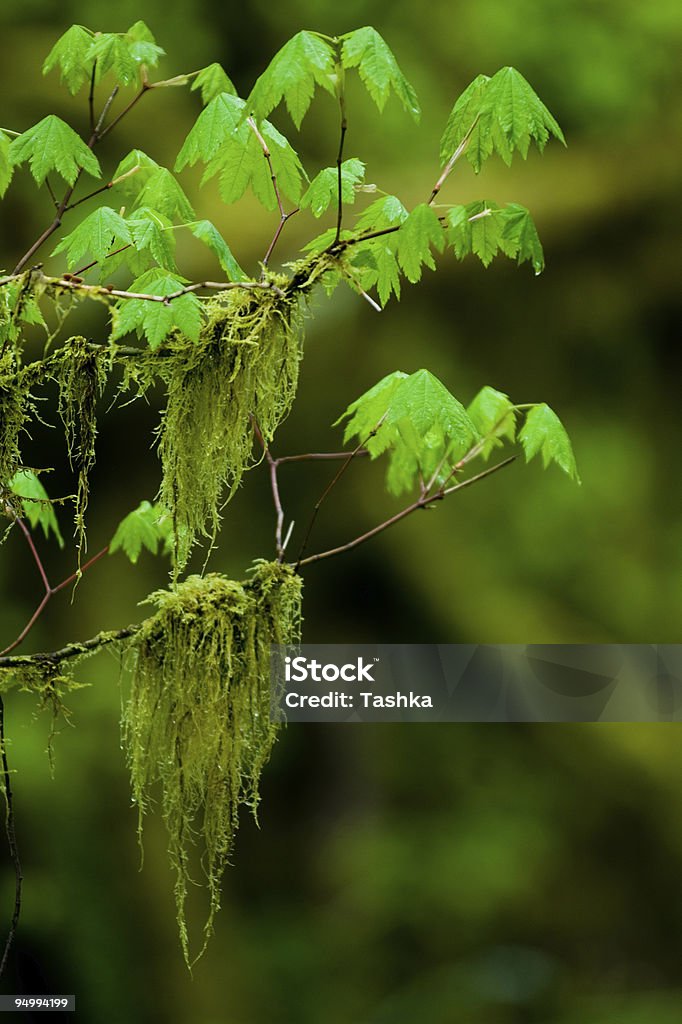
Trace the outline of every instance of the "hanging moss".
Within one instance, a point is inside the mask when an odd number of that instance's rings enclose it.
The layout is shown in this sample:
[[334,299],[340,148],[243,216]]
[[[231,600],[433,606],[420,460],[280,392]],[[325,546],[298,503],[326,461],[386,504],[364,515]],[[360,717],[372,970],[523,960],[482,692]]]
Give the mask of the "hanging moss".
[[0,490],[5,489],[12,478],[21,465],[20,438],[23,429],[35,411],[35,405],[31,392],[32,376],[26,369],[17,371],[14,367],[15,363],[13,354],[6,354],[0,361]]
[[[253,457],[253,416],[267,442],[291,407],[297,387],[300,354],[298,297],[284,299],[266,291],[241,292],[233,291],[205,302],[206,321],[198,345],[176,344],[172,356],[160,365],[159,372],[167,382],[168,399],[158,432],[158,445],[163,475],[158,499],[172,513],[177,541],[176,562],[183,567],[197,538],[214,539],[219,527],[221,507],[234,493]],[[148,382],[138,367],[136,383],[138,387]]]
[[51,375],[59,387],[58,409],[64,427],[70,466],[78,473],[78,481],[74,519],[79,552],[85,547],[85,517],[89,496],[89,474],[95,462],[95,444],[97,432],[96,406],[105,386],[107,377],[105,352],[90,345],[81,337],[73,337],[66,342],[51,362]]
[[[84,684],[77,681],[72,674],[77,662],[88,655],[86,650],[79,654],[71,653],[68,659],[46,656],[26,656],[14,658],[14,663],[10,668],[0,664],[0,694],[13,688],[32,693],[38,697],[38,711],[47,711],[51,718],[50,729],[47,742],[47,752],[51,771],[54,767],[53,744],[60,721],[69,721],[69,712],[64,702],[65,695],[69,692],[81,688]],[[65,671],[63,667],[64,661],[69,661]],[[3,784],[0,777],[0,793]],[[72,645],[74,651],[77,645]]]
[[182,949],[189,964],[189,940],[185,917],[191,847],[198,835],[204,848],[201,863],[208,885],[209,908],[204,930],[204,948],[220,901],[220,879],[237,829],[239,809],[245,803],[256,815],[260,775],[276,739],[277,725],[270,720],[270,643],[296,643],[300,634],[301,580],[289,567],[261,561],[247,583],[239,583],[215,574],[192,576],[172,590],[151,595],[159,611],[142,625],[132,640],[133,659],[131,691],[124,710],[123,726],[132,778],[133,797],[140,814],[140,831],[152,784],[160,782],[162,810],[169,836],[169,854],[176,873],[175,896]]

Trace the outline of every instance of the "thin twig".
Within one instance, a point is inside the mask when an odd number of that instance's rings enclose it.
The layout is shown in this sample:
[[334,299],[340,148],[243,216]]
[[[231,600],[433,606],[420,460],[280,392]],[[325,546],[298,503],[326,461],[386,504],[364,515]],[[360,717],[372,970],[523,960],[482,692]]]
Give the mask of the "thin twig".
[[56,210],[59,206],[59,203],[49,180],[46,176],[45,184],[50,195],[53,204]]
[[264,157],[267,163],[278,209],[280,214],[280,221],[262,261],[263,269],[267,266],[286,222],[295,214],[300,211],[298,207],[288,213],[285,211],[282,198],[268,145],[253,117],[247,117],[247,123],[253,132],[263,152]]
[[64,211],[65,213],[74,209],[83,203],[112,188],[114,184],[113,180],[89,193],[67,206]]
[[251,415],[252,426],[256,437],[263,450],[266,459],[268,463],[272,496],[276,515],[275,542],[277,561],[281,561],[284,553],[284,545],[282,539],[284,515],[279,489],[277,473],[279,461],[273,457],[255,416]]
[[[174,300],[184,295],[205,289],[211,291],[224,291],[236,289],[270,291],[283,299],[284,291],[270,281],[217,282],[207,281],[193,283],[167,295],[158,295],[126,291],[103,285],[90,285],[70,277],[49,277],[41,274],[41,281],[45,286],[74,291],[95,296],[143,300],[162,303],[168,305]],[[0,288],[16,279],[16,273],[0,280]]]
[[105,127],[101,129],[101,124],[104,120],[108,111],[108,107],[103,113],[98,126],[98,138],[103,138],[119,123],[121,119],[129,113],[146,93],[151,90],[152,86],[145,80],[142,85],[140,90],[125,108]]
[[44,594],[35,610],[27,623],[12,643],[0,652],[0,656],[8,654],[19,646],[29,634],[50,600],[53,596],[80,578],[83,573],[107,553],[109,549],[108,545],[90,559],[74,573],[55,586],[51,585],[43,564],[35,545],[30,531],[21,517],[16,516],[15,520],[26,540],[41,577],[44,587]]
[[97,62],[96,59],[93,64],[91,75],[89,94],[88,100],[90,125],[91,132],[94,132],[95,128],[95,121],[94,100],[96,76]]
[[[285,463],[309,461],[318,461],[347,459],[349,454],[346,450],[341,452],[309,453],[278,457],[275,461],[280,465]],[[366,449],[361,449],[356,453],[356,457],[370,455]]]
[[[74,193],[83,169],[79,168],[73,184],[68,187],[61,201],[58,206],[54,220],[42,233],[21,258],[14,269],[13,274],[17,275],[30,261],[35,254],[42,246],[61,225],[63,216],[67,209]],[[88,149],[92,150],[102,136],[101,127],[108,111],[118,91],[118,85],[113,90],[105,104],[99,119],[93,130],[87,145]]]
[[427,205],[432,205],[432,204],[455,165],[468,146],[471,136],[478,122],[480,115],[477,116],[446,165],[435,185]]
[[361,452],[365,453],[367,444],[377,433],[386,415],[386,413],[370,433],[348,456],[336,474],[327,486],[315,505],[298,554],[295,566],[296,571],[304,562],[303,556],[319,512],[322,505],[356,456]]
[[342,228],[343,206],[342,181],[342,166],[345,137],[347,130],[347,122],[344,92],[340,90],[339,95],[339,103],[341,119],[340,126],[340,137],[339,146],[336,163],[337,169],[337,188],[338,192],[337,203],[337,220],[334,244],[339,242]]
[[6,812],[5,821],[5,830],[10,857],[14,866],[15,878],[15,893],[14,908],[0,966],[0,977],[3,974],[16,933],[21,910],[23,876],[17,843],[13,799],[9,766],[6,751],[6,743],[4,721],[4,702],[0,694],[0,755],[2,767],[3,785]]
[[432,507],[433,503],[441,500],[456,491],[463,489],[500,470],[514,461],[517,456],[513,456],[487,469],[475,476],[446,490],[442,490],[432,495],[422,495],[415,501],[391,517],[365,533],[346,543],[300,560],[295,564],[295,571],[304,566],[351,550],[399,522],[417,510]]

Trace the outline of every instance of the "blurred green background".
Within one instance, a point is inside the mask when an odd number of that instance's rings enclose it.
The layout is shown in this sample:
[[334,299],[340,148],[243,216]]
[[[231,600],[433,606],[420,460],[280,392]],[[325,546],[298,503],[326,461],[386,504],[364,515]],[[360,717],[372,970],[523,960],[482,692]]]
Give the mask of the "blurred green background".
[[[275,50],[302,26],[331,34],[371,23],[385,36],[419,95],[425,114],[416,128],[392,101],[381,119],[358,87],[350,90],[347,154],[367,161],[367,177],[412,205],[427,197],[437,174],[437,141],[453,100],[474,75],[511,63],[527,77],[561,123],[569,142],[506,168],[493,160],[478,179],[462,164],[449,182],[445,199],[520,201],[535,214],[549,265],[540,279],[526,268],[442,259],[438,270],[379,315],[351,293],[316,297],[309,322],[299,402],[276,439],[276,453],[337,447],[339,433],[329,425],[353,398],[390,370],[430,368],[465,402],[487,382],[521,402],[546,400],[558,411],[573,437],[584,486],[521,463],[430,514],[415,517],[345,558],[313,566],[306,575],[306,639],[321,642],[678,642],[682,587],[679,378],[680,82],[681,9],[671,0],[545,0],[434,0],[428,5],[351,0],[343,8],[318,2],[177,3],[26,0],[2,6],[2,126],[23,130],[52,110],[85,128],[85,109],[38,69],[56,38],[75,20],[95,29],[122,30],[142,16],[170,55],[161,69],[167,76],[221,60],[244,96]],[[465,1024],[674,1024],[682,1018],[680,965],[682,821],[677,800],[682,767],[677,726],[301,726],[288,728],[265,775],[260,832],[245,818],[229,870],[215,937],[191,979],[180,960],[162,827],[150,818],[141,873],[118,730],[118,666],[102,655],[81,673],[93,686],[71,697],[72,725],[58,736],[54,780],[44,753],[49,724],[25,695],[11,694],[7,709],[19,833],[26,880],[20,939],[2,991],[76,992],[82,1020],[208,1024]],[[103,416],[90,511],[90,551],[105,544],[118,520],[158,487],[158,464],[150,443],[157,410],[139,403]],[[113,557],[49,607],[24,649],[41,650],[135,620],[138,601],[166,580],[166,566],[144,557],[136,570]],[[108,167],[135,145],[169,166],[199,109],[195,93],[167,89],[139,106],[101,150]],[[252,558],[271,553],[273,524],[265,473],[254,470],[230,507],[213,567],[241,577]],[[394,506],[383,493],[381,466],[356,465],[320,517],[314,547],[328,547],[367,529]],[[255,270],[274,223],[248,199],[229,209],[190,172],[182,180],[201,214],[218,223],[245,267]],[[24,172],[0,206],[0,266],[11,266],[51,216],[46,194],[37,201]],[[15,637],[36,603],[39,584],[18,534],[0,549],[2,638]],[[273,116],[313,173],[336,157],[336,110],[322,95],[298,138],[284,112]],[[328,478],[328,467],[293,466],[282,484],[287,513],[301,525]],[[33,437],[36,465],[59,463],[52,491],[70,490],[59,433],[38,427]],[[316,227],[303,213],[288,224],[279,256],[288,259]],[[186,247],[183,266],[192,280],[216,271],[198,248]],[[0,921],[11,917],[12,875],[4,864]],[[45,552],[55,579],[71,572],[67,555]],[[202,892],[196,890],[196,926],[201,922]]]

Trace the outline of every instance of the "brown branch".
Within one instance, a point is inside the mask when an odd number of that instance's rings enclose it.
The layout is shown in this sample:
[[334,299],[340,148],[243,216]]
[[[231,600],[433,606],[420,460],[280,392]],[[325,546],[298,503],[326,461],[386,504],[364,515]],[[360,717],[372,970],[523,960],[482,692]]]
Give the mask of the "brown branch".
[[455,492],[465,488],[500,470],[514,461],[517,456],[513,456],[448,489],[441,490],[432,495],[423,494],[415,501],[372,529],[350,541],[336,547],[299,560],[294,567],[296,571],[303,566],[349,551],[389,528],[419,509],[425,509],[431,507],[433,502],[438,501]]
[[74,209],[83,203],[112,188],[114,184],[114,180],[109,182],[82,197],[76,201],[68,205],[63,212],[65,213]]
[[281,562],[284,551],[284,545],[282,541],[284,513],[280,495],[277,473],[279,461],[273,457],[255,416],[251,414],[250,418],[255,436],[262,448],[269,467],[270,482],[273,501],[276,515],[275,542],[277,561]]
[[8,654],[19,646],[29,634],[50,600],[57,593],[78,580],[83,573],[107,553],[109,549],[108,545],[90,559],[74,573],[54,586],[51,585],[43,564],[37,550],[30,531],[21,517],[16,516],[15,521],[24,535],[43,582],[44,594],[35,610],[27,623],[13,642],[0,652],[0,656]]
[[3,974],[16,933],[21,910],[23,874],[17,843],[12,788],[7,756],[4,722],[4,702],[0,694],[0,753],[6,814],[5,819],[5,830],[10,857],[14,866],[15,878],[15,892],[14,907],[9,929],[0,965],[0,977]]
[[[346,450],[341,452],[319,453],[306,453],[288,456],[280,456],[275,460],[278,465],[294,462],[334,460],[346,459],[350,456]],[[356,457],[370,455],[366,449],[362,449],[356,452]]]
[[356,456],[361,452],[365,453],[367,443],[375,436],[385,418],[385,414],[370,433],[353,451],[349,453],[343,464],[327,486],[315,505],[306,531],[298,554],[295,568],[296,572],[300,566],[309,559],[302,559],[321,507],[324,502]]
[[[140,90],[125,108],[104,128],[98,131],[98,139],[103,138],[119,123],[121,119],[129,113],[146,93],[152,88],[151,84],[144,80]],[[108,109],[100,119],[102,123]]]

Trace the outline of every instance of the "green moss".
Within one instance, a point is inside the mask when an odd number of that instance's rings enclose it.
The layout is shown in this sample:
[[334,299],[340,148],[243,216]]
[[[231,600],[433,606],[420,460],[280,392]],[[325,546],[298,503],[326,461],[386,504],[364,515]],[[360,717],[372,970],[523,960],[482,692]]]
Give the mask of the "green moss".
[[74,518],[79,552],[85,547],[85,517],[89,496],[89,474],[95,462],[95,444],[97,433],[97,401],[103,392],[107,377],[105,354],[90,345],[81,337],[73,337],[67,341],[51,361],[51,375],[59,387],[58,409],[64,428],[70,465],[78,476],[78,482]]
[[169,854],[176,873],[175,896],[181,941],[186,960],[190,962],[185,906],[190,875],[190,850],[198,836],[204,849],[200,860],[208,885],[209,907],[204,930],[204,948],[220,901],[220,881],[238,824],[239,807],[246,804],[256,815],[260,774],[271,753],[278,726],[270,720],[270,643],[295,643],[300,634],[301,580],[288,566],[264,562],[257,564],[248,583],[239,583],[215,574],[192,576],[172,590],[151,595],[159,611],[144,623],[130,642],[133,655],[131,691],[124,710],[123,726],[131,772],[133,797],[140,811],[140,830],[153,785],[160,782],[162,810],[169,836]]
[[35,406],[31,391],[31,375],[25,369],[16,371],[13,354],[6,354],[0,361],[0,490],[5,489],[15,473],[21,467],[20,437],[24,427],[35,411]]
[[171,357],[160,364],[159,372],[168,385],[168,400],[158,431],[158,447],[162,465],[162,479],[158,498],[172,514],[177,541],[176,560],[179,567],[183,567],[196,540],[204,537],[212,543],[219,529],[221,508],[234,494],[246,469],[261,456],[258,452],[254,458],[252,416],[268,442],[290,409],[296,393],[300,356],[298,297],[283,299],[274,293],[233,291],[205,302],[206,322],[197,345],[177,344]]

